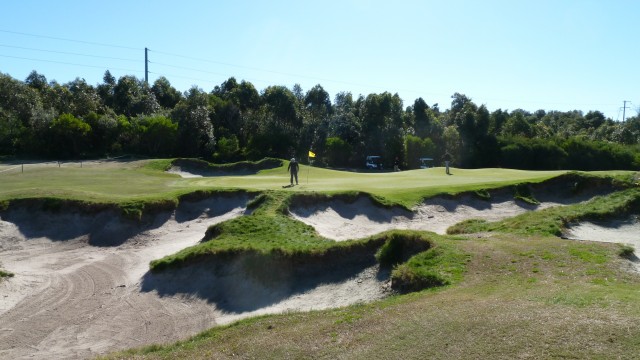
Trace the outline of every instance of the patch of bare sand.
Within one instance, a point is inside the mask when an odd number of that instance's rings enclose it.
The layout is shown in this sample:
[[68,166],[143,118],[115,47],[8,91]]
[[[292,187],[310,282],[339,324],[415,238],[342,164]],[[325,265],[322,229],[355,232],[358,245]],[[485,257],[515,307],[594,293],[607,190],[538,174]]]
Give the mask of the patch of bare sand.
[[593,222],[587,221],[569,225],[564,234],[568,239],[575,240],[592,241],[624,244],[632,246],[635,250],[636,260],[634,264],[637,270],[640,271],[640,261],[636,261],[640,250],[640,215],[634,215],[624,219],[616,219],[604,221]]
[[176,166],[172,166],[167,172],[172,174],[176,174],[183,178],[198,178],[203,177],[203,175],[197,174],[183,170],[181,167]]
[[512,196],[502,195],[493,196],[491,201],[482,200],[469,195],[465,195],[458,198],[435,198],[427,200],[412,211],[408,211],[399,207],[386,208],[375,205],[369,198],[361,197],[351,203],[336,199],[328,202],[292,208],[291,213],[293,217],[315,228],[322,236],[339,241],[365,237],[373,235],[391,229],[403,229],[431,231],[440,234],[445,234],[448,227],[465,220],[472,219],[483,219],[489,221],[496,221],[521,214],[528,211],[537,210],[569,203],[566,200],[562,202],[548,201],[542,202],[538,205],[532,205],[513,200]]
[[[111,351],[150,344],[172,342],[195,334],[210,327],[253,315],[336,307],[380,298],[386,295],[386,277],[371,263],[347,270],[342,269],[305,276],[291,276],[280,279],[287,281],[266,283],[253,279],[248,262],[237,259],[210,269],[201,265],[154,275],[148,271],[148,262],[198,243],[209,226],[244,213],[248,197],[239,197],[234,199],[223,198],[181,204],[175,212],[159,215],[142,226],[123,220],[111,212],[94,214],[37,212],[21,209],[6,212],[0,220],[0,253],[4,268],[17,275],[0,283],[0,358],[15,359],[87,358]],[[264,274],[274,269],[258,269]]]

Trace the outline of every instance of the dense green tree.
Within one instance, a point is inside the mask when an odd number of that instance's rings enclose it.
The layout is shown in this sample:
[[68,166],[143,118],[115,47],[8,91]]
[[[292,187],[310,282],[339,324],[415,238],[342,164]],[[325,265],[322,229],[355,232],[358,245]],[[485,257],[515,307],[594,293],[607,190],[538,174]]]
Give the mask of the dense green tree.
[[91,127],[91,132],[89,136],[89,141],[91,145],[91,152],[96,156],[100,156],[111,152],[111,146],[115,143],[118,136],[118,123],[114,114],[103,114],[91,113],[84,117],[84,119]]
[[91,127],[81,119],[77,118],[70,114],[62,114],[52,122],[49,131],[48,154],[56,157],[65,159],[72,158],[77,158],[86,153],[89,149],[89,136],[91,131]]
[[262,105],[258,111],[252,116],[251,121],[252,132],[248,145],[250,153],[256,156],[259,152],[265,156],[270,156],[284,158],[288,158],[294,155],[297,147],[301,129],[303,124],[302,116],[298,112],[299,107],[297,99],[291,91],[285,87],[281,86],[272,86],[265,89],[262,95]]
[[426,102],[421,98],[419,98],[414,101],[413,107],[411,109],[413,116],[413,124],[415,132],[417,136],[422,138],[430,135],[433,116]]
[[42,74],[40,74],[35,70],[34,70],[26,77],[25,82],[28,86],[37,90],[38,92],[43,93],[48,87],[46,76]]
[[115,77],[111,74],[109,70],[106,70],[103,76],[103,83],[98,85],[96,89],[98,94],[100,97],[104,105],[110,108],[114,109],[114,89],[116,85],[116,81]]
[[166,77],[162,76],[155,80],[151,89],[151,90],[160,106],[166,109],[173,109],[176,105],[182,98],[182,94],[170,84],[169,80]]
[[214,160],[224,162],[235,161],[239,160],[240,152],[240,147],[238,139],[234,134],[229,137],[220,137],[217,142],[216,147],[216,151],[214,154]]
[[403,137],[406,130],[406,126],[403,122],[403,108],[402,101],[398,95],[386,92],[381,94],[370,94],[363,100],[359,100],[359,113],[363,138],[365,154],[361,154],[363,160],[365,155],[382,155],[388,167],[396,157],[401,157],[404,151],[404,144]]
[[141,116],[134,119],[133,123],[135,131],[137,132],[138,144],[140,152],[147,155],[157,157],[164,157],[171,156],[174,152],[177,141],[178,129],[178,124],[173,122],[168,117],[157,115],[155,116]]
[[[445,127],[443,134],[443,143],[445,152],[448,152],[451,156],[451,160],[453,164],[459,164],[461,144],[461,138],[459,133],[456,127],[452,125]],[[436,163],[443,163],[442,158],[438,159],[435,159]]]
[[330,166],[337,167],[344,167],[349,165],[349,161],[351,154],[352,149],[351,145],[342,139],[338,137],[330,137],[326,139],[325,150],[325,159],[326,163]]
[[144,114],[152,114],[158,111],[161,107],[156,100],[155,96],[149,87],[144,81],[140,80],[133,76],[122,76],[113,89],[113,107],[116,112],[131,117]]
[[178,124],[178,151],[181,156],[200,156],[211,157],[214,151],[215,141],[213,130],[213,126],[210,116],[213,111],[209,106],[209,98],[208,94],[194,86],[185,94],[185,98],[178,103],[171,113],[172,120]]
[[71,112],[76,116],[82,117],[91,113],[103,113],[103,111],[100,98],[95,88],[87,83],[84,79],[77,78],[64,86],[69,89],[71,105],[70,103]]
[[416,169],[420,168],[421,163],[419,158],[426,157],[433,157],[436,151],[436,147],[432,140],[428,138],[422,139],[420,137],[412,135],[407,135],[405,138],[405,153],[406,165],[408,169]]

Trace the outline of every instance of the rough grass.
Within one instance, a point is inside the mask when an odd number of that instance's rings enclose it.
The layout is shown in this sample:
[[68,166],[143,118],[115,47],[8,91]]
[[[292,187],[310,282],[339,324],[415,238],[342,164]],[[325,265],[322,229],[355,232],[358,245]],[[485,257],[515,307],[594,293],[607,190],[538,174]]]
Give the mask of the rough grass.
[[587,202],[568,206],[554,207],[521,215],[496,222],[490,222],[472,219],[456,224],[448,229],[446,233],[453,234],[489,232],[508,232],[531,235],[535,234],[553,236],[560,236],[566,224],[582,220],[596,220],[614,217],[640,209],[640,188],[635,187],[613,193],[607,196],[598,196]]
[[[131,216],[146,211],[143,204],[178,199],[186,194],[218,188],[248,189],[262,192],[251,203],[252,215],[229,221],[211,229],[206,242],[162,260],[165,267],[176,266],[205,257],[237,251],[253,251],[281,256],[321,256],[332,251],[347,253],[358,246],[374,252],[385,246],[395,267],[391,275],[396,284],[449,284],[371,303],[330,310],[267,316],[244,320],[224,327],[216,327],[176,344],[158,345],[112,354],[107,358],[194,359],[258,358],[371,359],[409,358],[449,359],[454,358],[490,359],[537,358],[634,358],[640,351],[640,276],[629,271],[630,261],[621,257],[619,245],[562,240],[555,236],[567,221],[603,217],[637,207],[638,188],[620,191],[585,204],[530,213],[496,223],[466,222],[458,232],[466,235],[442,236],[426,233],[405,233],[407,239],[418,235],[429,243],[429,249],[403,260],[403,246],[391,245],[385,240],[397,236],[392,232],[365,239],[335,243],[319,237],[312,229],[285,216],[291,193],[315,191],[330,194],[360,191],[387,202],[408,207],[434,194],[477,191],[479,197],[486,196],[485,190],[522,183],[537,183],[565,172],[533,172],[499,169],[453,170],[453,176],[446,176],[441,168],[390,173],[350,173],[301,166],[301,187],[282,189],[288,182],[285,165],[249,176],[222,176],[214,178],[184,179],[161,172],[169,162],[163,161],[135,163],[113,168],[33,168],[23,174],[7,172],[0,174],[0,207],[5,207],[16,198],[71,199],[93,203],[105,202],[127,204]],[[54,199],[46,205],[55,208],[61,204]],[[617,176],[627,179],[631,173],[621,172]]]
[[453,286],[443,287],[391,298],[375,303],[323,311],[268,316],[244,320],[228,326],[213,328],[192,338],[172,345],[151,347],[114,354],[108,358],[180,359],[239,358],[315,358],[324,359],[345,358],[368,359],[411,358],[447,359],[456,358],[609,358],[632,359],[640,350],[640,335],[636,329],[640,317],[640,277],[622,269],[625,261],[617,256],[617,245],[569,241],[547,237],[524,237],[512,234],[493,234],[452,241],[470,256],[466,259],[464,280]]

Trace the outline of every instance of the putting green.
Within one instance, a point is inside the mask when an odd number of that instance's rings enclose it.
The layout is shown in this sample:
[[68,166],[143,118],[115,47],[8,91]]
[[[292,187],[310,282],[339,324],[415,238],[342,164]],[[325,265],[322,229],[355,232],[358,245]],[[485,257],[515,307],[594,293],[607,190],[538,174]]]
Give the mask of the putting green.
[[[298,186],[286,187],[289,183],[289,175],[286,168],[287,162],[281,167],[262,171],[254,175],[187,178],[153,169],[148,166],[153,160],[123,162],[95,163],[85,162],[81,168],[79,163],[66,163],[59,167],[55,163],[29,164],[23,172],[19,169],[0,173],[0,200],[29,197],[57,197],[92,201],[111,202],[164,198],[203,189],[217,188],[258,190],[315,191],[331,193],[350,191],[360,191],[386,198],[391,201],[411,206],[426,196],[447,192],[458,192],[484,188],[498,187],[521,182],[538,182],[565,173],[565,171],[529,171],[505,169],[452,169],[452,175],[446,175],[443,168],[436,168],[384,173],[340,171],[301,165]],[[9,168],[4,163],[2,168]]]

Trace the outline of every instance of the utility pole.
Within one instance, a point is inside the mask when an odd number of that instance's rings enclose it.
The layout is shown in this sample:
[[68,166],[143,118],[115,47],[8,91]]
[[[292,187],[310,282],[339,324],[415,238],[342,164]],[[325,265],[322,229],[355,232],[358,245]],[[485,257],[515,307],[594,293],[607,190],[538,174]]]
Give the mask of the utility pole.
[[148,86],[148,48],[145,47],[145,82]]
[[625,122],[626,108],[627,108],[626,103],[627,103],[631,101],[623,101],[623,122]]

